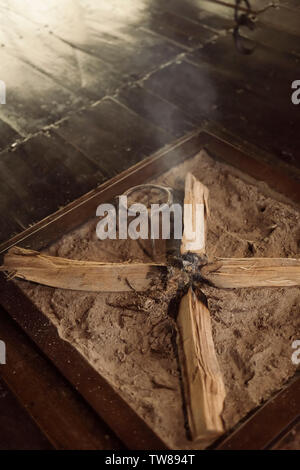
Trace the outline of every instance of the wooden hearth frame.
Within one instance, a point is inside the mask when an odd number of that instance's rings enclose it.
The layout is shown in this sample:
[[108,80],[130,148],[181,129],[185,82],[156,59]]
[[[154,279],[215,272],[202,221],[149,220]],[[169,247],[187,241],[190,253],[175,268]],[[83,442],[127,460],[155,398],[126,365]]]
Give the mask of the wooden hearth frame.
[[[41,250],[72,229],[94,216],[96,208],[99,204],[111,200],[114,196],[121,194],[132,186],[146,182],[198,153],[200,149],[205,148],[215,158],[229,164],[253,178],[267,183],[272,190],[277,192],[295,204],[300,204],[300,189],[297,181],[284,174],[280,168],[273,168],[268,164],[246,155],[245,153],[207,132],[194,132],[139,163],[63,208],[0,246],[0,253],[4,254],[10,248],[15,245],[37,250]],[[4,277],[1,273],[1,286],[0,301],[3,306],[84,398],[128,447],[134,449],[165,449],[165,445],[146,424],[88,363],[71,345],[60,339],[54,326],[21,292],[15,284],[6,282]],[[280,434],[289,427],[296,417],[297,406],[280,425]],[[257,448],[264,448],[267,444],[262,436],[256,439]],[[279,431],[275,425],[272,437],[268,435],[268,444],[275,438]],[[245,425],[241,426],[241,432],[259,415],[260,411]],[[292,382],[290,390],[296,390],[295,382],[299,386],[299,378]],[[230,435],[224,443],[225,448],[230,448]],[[239,429],[232,434],[235,443]],[[222,449],[222,444],[217,445]]]

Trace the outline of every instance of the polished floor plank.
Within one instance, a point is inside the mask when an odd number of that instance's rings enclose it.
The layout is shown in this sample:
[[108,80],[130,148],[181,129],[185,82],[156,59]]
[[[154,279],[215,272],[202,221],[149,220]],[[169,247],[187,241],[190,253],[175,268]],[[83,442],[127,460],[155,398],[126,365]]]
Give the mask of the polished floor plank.
[[[0,164],[0,170],[1,174],[12,194],[19,199],[20,203],[17,207],[17,218],[25,228],[50,214],[69,201],[76,195],[76,186],[75,182],[61,164],[55,163],[53,157],[51,163],[51,150],[47,156],[47,161],[43,156],[41,146],[38,141],[35,144],[32,139],[17,147],[13,152],[6,152],[1,155]],[[8,204],[4,213],[6,217],[10,217],[12,213],[8,199]]]
[[[80,0],[75,7],[71,0],[52,1],[33,5],[29,0],[24,0],[21,6],[17,0],[10,0],[0,11],[3,27],[0,33],[0,59],[4,67],[2,76],[8,84],[8,104],[0,107],[3,123],[0,127],[0,148],[4,148],[22,136],[26,136],[72,113],[47,135],[33,136],[11,153],[4,152],[2,165],[10,187],[14,192],[19,185],[17,198],[24,200],[24,210],[19,222],[23,225],[42,217],[169,142],[194,128],[210,122],[224,128],[229,135],[234,135],[275,153],[286,162],[297,165],[296,150],[298,143],[296,120],[297,109],[290,103],[290,82],[297,68],[293,53],[297,55],[297,46],[292,50],[295,34],[284,32],[281,38],[279,26],[282,9],[274,11],[268,21],[264,19],[255,33],[262,44],[251,57],[242,57],[235,51],[231,35],[220,36],[215,43],[207,44],[217,31],[227,29],[233,25],[233,11],[204,0],[166,0],[162,3],[156,0],[96,2],[89,0]],[[107,98],[93,107],[89,104],[117,91],[116,99]],[[194,49],[188,56],[188,61],[182,60],[188,49]],[[293,26],[299,17],[294,13]],[[256,1],[252,4],[256,7],[262,2]],[[142,77],[140,84],[133,84]],[[263,17],[269,17],[269,10]]]
[[300,56],[300,46],[299,35],[294,33],[288,33],[290,32],[279,30],[274,27],[270,25],[266,25],[259,21],[258,20],[255,30],[252,32],[243,33],[248,37],[252,39],[259,44],[263,44],[274,50],[285,54],[288,56],[293,55],[299,58]]
[[211,78],[210,69],[207,67],[203,73],[198,66],[180,60],[180,63],[173,64],[153,74],[143,82],[143,86],[151,92],[163,98],[176,106],[187,115],[194,124],[201,125],[208,115],[217,109],[218,95],[215,84]]
[[300,11],[299,13],[295,10],[287,8],[283,6],[281,8],[277,9],[272,8],[260,15],[260,21],[264,22],[265,24],[269,24],[281,30],[294,34],[298,34],[300,29]]
[[125,8],[124,4],[118,9],[122,17],[117,17],[113,6],[101,1],[97,14],[88,8],[87,1],[75,6],[71,1],[65,0],[60,2],[45,2],[38,5],[27,1],[23,2],[23,9],[17,1],[8,2],[10,7],[1,5],[0,16],[4,25],[0,33],[0,42],[1,78],[7,83],[8,91],[7,105],[0,108],[0,116],[16,131],[25,136],[57,121],[67,113],[111,93],[127,81],[139,78],[148,72],[172,59],[184,50],[181,46],[152,32],[140,29],[139,17],[135,17],[133,8]]
[[[270,8],[259,15],[259,21],[278,28],[278,29],[297,34],[300,29],[300,15],[297,14],[298,11],[287,8],[280,1],[280,8]],[[201,4],[201,8],[211,14],[219,15],[225,19],[230,20],[232,19],[232,25],[234,22],[234,14],[233,9],[217,4],[208,0],[198,0]],[[259,11],[271,3],[269,0],[251,0],[252,9],[255,11]]]
[[93,23],[93,27],[89,28],[89,37],[69,39],[62,37],[75,47],[87,52],[91,53],[96,57],[117,68],[120,73],[131,79],[136,79],[140,78],[145,74],[174,58],[184,50],[181,46],[175,44],[162,37],[144,30],[141,30],[133,26],[127,26],[117,33],[111,34],[101,32],[101,25]]
[[[1,205],[3,217],[9,221],[2,233],[2,241],[14,232],[22,229],[46,216],[100,184],[106,179],[135,163],[175,138],[177,133],[171,134],[169,125],[167,129],[156,127],[160,124],[128,109],[125,105],[109,99],[86,111],[80,112],[64,121],[56,128],[35,136],[21,144],[12,152],[5,152],[0,161],[0,170],[8,189],[1,185],[3,200]],[[191,129],[192,125],[185,121],[180,134]],[[12,195],[18,195],[19,200],[11,201]],[[168,116],[169,119],[176,119],[172,105],[173,114]],[[15,223],[14,218],[20,221],[20,225]],[[179,113],[177,109],[177,118],[179,121]]]
[[123,105],[112,99],[105,99],[97,105],[86,111],[80,112],[61,123],[56,130],[57,133],[96,162],[102,172],[109,178],[145,157],[172,140],[174,136],[158,128]]
[[1,418],[0,435],[0,450],[48,450],[52,448],[50,444],[40,431],[36,425],[25,411],[0,377],[0,414]]
[[0,165],[0,171],[10,189],[10,194],[17,194],[20,199],[19,206],[15,204],[12,211],[12,203],[8,197],[3,202],[2,214],[9,219],[13,219],[13,213],[21,223],[23,229],[47,216],[61,207],[84,194],[104,181],[104,176],[93,162],[88,160],[78,151],[57,136],[38,135],[19,146],[13,153],[8,153],[1,158]]
[[242,88],[242,84],[222,75],[208,64],[192,64],[184,61],[180,64],[173,64],[154,74],[144,82],[144,86],[156,94],[163,97],[183,110],[196,123],[200,126],[210,121],[214,122],[247,141],[273,154],[287,163],[300,167],[298,152],[300,141],[300,137],[297,131],[298,121],[289,116],[281,114],[276,106],[271,103],[262,105],[261,98],[253,92]]
[[[4,149],[13,144],[17,140],[21,137],[19,133],[8,124],[0,118],[0,152]],[[0,105],[1,106],[6,106],[4,105]]]
[[[99,450],[118,449],[122,448],[121,443],[105,424],[34,343],[27,334],[11,317],[4,309],[0,307],[0,325],[1,337],[7,347],[7,365],[0,366],[0,376],[10,389],[18,398],[19,402],[30,416],[38,425],[41,431],[57,450]],[[20,311],[27,311],[27,303],[13,297],[9,300],[19,302]],[[47,327],[47,322],[40,326]],[[14,426],[18,426],[17,421]]]
[[[60,5],[56,6],[55,13],[47,14],[47,29],[51,34],[75,48],[92,55],[117,68],[119,74],[134,78],[170,60],[184,50],[179,46],[160,36],[140,29],[148,12],[148,6],[147,2],[130,1],[126,2],[115,1],[111,2],[94,2],[83,0],[70,9],[70,0],[63,0]],[[40,24],[44,24],[45,14],[42,7],[38,7],[34,17]]]
[[[298,66],[298,58],[260,44],[252,55],[244,55],[239,53],[234,46],[233,40],[230,34],[225,37],[219,37],[217,41],[212,44],[207,44],[205,47],[193,52],[188,56],[190,60],[199,64],[207,63],[220,72],[231,77],[235,82],[238,87],[245,87],[255,92],[263,97],[268,102],[276,102],[281,108],[281,112],[285,111],[292,115],[298,112],[291,102],[291,85],[295,78],[295,72]],[[262,107],[265,101],[263,99]]]
[[154,2],[150,4],[156,6],[161,10],[172,12],[179,16],[190,19],[190,20],[199,22],[203,26],[218,31],[222,31],[231,28],[234,22],[232,12],[231,10],[225,9],[225,15],[223,7],[220,9],[211,4],[207,4],[201,0],[189,0],[185,1],[179,0],[164,0],[164,2]]
[[189,49],[198,47],[204,44],[215,36],[214,32],[204,27],[198,22],[178,16],[171,12],[166,11],[161,13],[154,13],[149,16],[143,26],[160,35],[170,39],[179,44]]
[[15,234],[21,232],[25,227],[22,222],[19,221],[18,216],[24,212],[21,201],[15,195],[14,191],[6,184],[6,179],[1,170],[1,164],[0,166],[0,209],[1,213],[0,236],[0,242],[5,241]]
[[[228,7],[224,5],[214,3],[209,0],[192,0],[192,2],[200,7],[205,11],[211,14],[212,15],[216,15],[225,19],[229,20],[233,20],[234,15],[233,13],[233,9]],[[230,2],[228,3],[232,3],[234,2]]]
[[44,140],[42,145],[45,149],[45,158],[47,159],[48,152],[50,151],[59,156],[58,160],[65,170],[68,175],[67,179],[71,179],[75,187],[76,197],[78,197],[96,187],[105,181],[105,176],[94,161],[86,157],[80,150],[73,146],[64,139],[53,129],[42,136]]
[[61,194],[62,205],[69,202],[95,187],[99,184],[103,182],[105,178],[95,163],[88,159],[77,149],[67,143],[54,132],[52,131],[45,134],[38,135],[24,143],[19,150],[22,154],[23,159],[28,165],[40,181],[47,181],[55,193]]
[[298,0],[281,0],[281,2],[284,6],[294,9],[300,9],[300,4]]
[[[6,152],[1,155],[0,166],[1,176],[9,190],[5,193],[3,184],[1,188],[1,193],[3,196],[3,217],[12,220],[17,217],[22,225],[22,229],[26,228],[32,223],[40,219],[44,218],[49,210],[54,211],[58,203],[56,194],[51,192],[51,188],[48,182],[42,181],[33,173],[28,165],[24,162],[19,150],[12,152]],[[5,197],[6,193],[12,195],[9,197]]]
[[50,32],[48,27],[44,25],[37,25],[31,21],[10,11],[8,14],[2,15],[2,27],[0,33],[0,42],[5,53],[10,54],[13,65],[17,68],[19,61],[23,62],[55,82],[60,86],[67,88],[70,92],[83,96],[91,100],[96,100],[113,91],[121,83],[120,76],[117,80],[117,71],[104,62],[91,55],[73,47],[57,38]]
[[174,105],[149,91],[140,85],[133,85],[135,86],[121,90],[116,98],[140,116],[158,127],[163,129],[172,135],[179,137],[192,130],[195,126],[190,122],[189,118],[185,116],[184,112]]
[[24,137],[33,132],[60,119],[67,112],[73,109],[74,111],[83,101],[66,88],[55,83],[52,79],[23,61],[12,57],[2,48],[0,52],[1,68],[1,78],[6,84],[6,105],[0,105],[0,118],[3,118],[9,125]]

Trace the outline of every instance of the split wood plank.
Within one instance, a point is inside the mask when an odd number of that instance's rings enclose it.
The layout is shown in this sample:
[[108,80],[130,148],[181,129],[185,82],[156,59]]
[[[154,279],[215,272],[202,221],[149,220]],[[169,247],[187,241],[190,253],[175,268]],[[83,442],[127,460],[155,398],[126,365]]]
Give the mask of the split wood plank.
[[224,428],[221,415],[226,394],[222,376],[218,362],[213,341],[210,314],[209,310],[192,288],[190,288],[187,294],[182,298],[177,319],[177,323],[179,331],[178,342],[178,348],[180,359],[182,366],[183,382],[189,425],[193,440],[201,441],[205,441],[216,437],[224,432]]
[[222,258],[201,268],[201,276],[215,287],[222,288],[268,287],[288,287],[300,285],[300,259],[286,258]]
[[156,282],[166,274],[167,270],[166,266],[161,264],[133,263],[109,263],[73,260],[64,258],[45,255],[33,250],[29,250],[18,247],[12,247],[4,257],[4,264],[0,269],[15,277],[53,287],[66,289],[99,292],[145,291],[155,282]]
[[184,231],[181,246],[181,255],[191,252],[196,253],[200,256],[205,254],[206,238],[206,233],[207,229],[206,224],[207,218],[209,214],[209,209],[208,202],[209,192],[208,188],[199,181],[190,172],[186,174],[185,185],[184,210]]

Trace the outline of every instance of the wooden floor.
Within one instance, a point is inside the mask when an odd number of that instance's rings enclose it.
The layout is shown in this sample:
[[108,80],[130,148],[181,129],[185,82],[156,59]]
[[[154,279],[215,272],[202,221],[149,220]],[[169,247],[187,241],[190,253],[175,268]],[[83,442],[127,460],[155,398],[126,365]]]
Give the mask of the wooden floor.
[[[300,107],[291,103],[291,83],[300,77],[300,2],[296,0],[281,0],[281,9],[270,9],[260,17],[253,36],[258,44],[253,55],[243,56],[235,50],[231,32],[234,23],[232,11],[205,0],[47,0],[40,2],[9,0],[0,0],[0,79],[6,83],[6,104],[0,104],[0,208],[1,212],[0,241],[4,241],[177,138],[195,129],[205,128],[250,153],[254,158],[266,160],[291,175],[296,181],[300,181]],[[256,0],[251,3],[256,7],[267,4],[269,0]],[[47,446],[36,433],[36,446]]]
[[[281,10],[269,10],[261,16],[254,36],[259,44],[253,56],[243,56],[235,50],[230,29],[233,25],[232,11],[203,0],[126,0],[101,1],[85,0],[56,0],[41,2],[2,0],[0,4],[1,25],[0,42],[1,79],[7,84],[6,105],[0,105],[0,206],[3,219],[0,230],[0,242],[22,230],[178,137],[196,128],[204,127],[238,145],[246,147],[258,158],[271,159],[298,178],[300,174],[300,135],[298,128],[300,108],[291,103],[291,82],[299,77],[300,41],[300,4],[296,1],[283,1]],[[269,3],[256,0],[254,6]]]

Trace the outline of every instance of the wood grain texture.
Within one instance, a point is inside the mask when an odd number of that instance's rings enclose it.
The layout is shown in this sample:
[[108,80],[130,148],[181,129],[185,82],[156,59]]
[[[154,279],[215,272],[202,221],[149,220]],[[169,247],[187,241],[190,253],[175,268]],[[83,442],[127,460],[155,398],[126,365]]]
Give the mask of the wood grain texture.
[[98,206],[102,203],[106,203],[118,195],[122,194],[131,187],[135,185],[145,183],[148,179],[152,179],[165,171],[168,171],[171,166],[178,164],[187,158],[194,156],[205,143],[208,135],[196,131],[177,140],[170,145],[160,150],[151,156],[139,162],[115,176],[76,200],[73,201],[37,223],[33,226],[28,228],[0,245],[0,253],[4,252],[13,245],[18,245],[37,250],[41,250],[54,240],[62,236],[68,231],[73,229],[85,221],[89,218],[94,217]]
[[196,253],[200,256],[205,254],[206,240],[206,233],[207,229],[206,222],[209,212],[208,200],[209,194],[208,188],[195,178],[191,173],[187,173],[185,181],[184,213],[184,231],[180,250],[182,255],[191,252]]
[[[97,449],[119,449],[118,440],[111,440],[112,434],[117,435],[127,448],[139,450],[167,449],[165,445],[146,423],[115,390],[105,378],[97,372],[93,366],[82,356],[74,346],[60,337],[56,326],[22,293],[20,288],[13,282],[7,283],[0,272],[0,303],[43,353],[42,357],[46,362],[51,361],[64,377],[77,398],[83,398],[97,414],[114,432],[108,432],[108,439],[100,426],[99,434],[94,431],[95,438],[100,441]],[[52,382],[51,375],[49,385],[44,383],[42,389],[53,393],[53,408],[45,406],[44,394],[41,390],[39,381],[45,370],[43,363],[33,379],[19,358],[27,355],[19,347],[14,350],[16,354],[11,356],[10,363],[20,367],[20,373],[14,373],[15,369],[10,366],[5,369],[10,381],[9,386],[13,391],[20,390],[19,396],[25,398],[25,408],[29,404],[35,413],[36,420],[41,420],[47,430],[50,426],[55,438],[59,438],[60,449],[90,449],[95,440],[89,438],[89,431],[82,430],[85,424],[90,425],[83,412],[78,409],[69,414],[69,395],[57,388],[56,382]],[[77,438],[77,447],[66,446],[66,440],[70,443],[70,434]],[[4,337],[4,333],[10,334],[8,329],[4,326],[2,336],[7,344],[9,336]],[[35,402],[31,402],[34,395],[40,406],[35,409]],[[57,406],[56,395],[61,399],[62,406]],[[28,368],[33,367],[29,359]],[[82,424],[77,425],[78,421]]]
[[159,128],[163,129],[171,135],[179,137],[193,130],[194,126],[190,121],[183,111],[163,98],[152,93],[144,87],[140,85],[136,85],[126,89],[120,90],[117,97],[119,102],[124,104],[142,118],[145,119]]
[[145,291],[166,272],[166,266],[158,264],[127,263],[108,263],[72,260],[64,258],[50,256],[42,254],[33,250],[28,250],[18,247],[12,247],[4,257],[4,264],[0,269],[15,277],[48,286],[65,289],[78,290],[96,292],[115,292],[138,291]]
[[223,450],[256,450],[271,449],[281,439],[282,435],[289,431],[293,425],[295,425],[299,419],[300,413],[300,404],[299,400],[300,386],[300,377],[295,377],[291,382],[280,391],[272,397],[258,410],[243,423],[230,435],[217,445],[216,449]]
[[17,400],[1,378],[1,371],[0,374],[0,420],[1,424],[0,429],[0,450],[48,450],[53,449],[50,443],[41,432],[25,410]]
[[[45,436],[51,447],[62,450],[98,450],[119,449],[123,447],[117,438],[70,384],[59,372],[56,368],[19,326],[15,322],[4,309],[0,307],[0,324],[1,338],[7,344],[7,364],[0,367],[0,376],[39,428],[41,433]],[[35,438],[36,432],[31,431],[28,423],[27,428],[28,436],[19,442],[15,439],[9,443],[10,448],[14,446],[19,449],[27,445],[29,449],[35,448],[38,443]],[[0,435],[4,430],[5,422],[0,414],[1,429]],[[22,421],[14,420],[14,427],[22,426]],[[19,306],[24,319],[24,311],[30,312],[26,309]],[[45,329],[45,322],[39,325],[40,331]],[[44,342],[49,344],[49,335]],[[37,330],[36,336],[40,335]]]
[[265,287],[287,287],[300,285],[300,259],[284,258],[222,258],[201,268],[201,274],[205,280],[209,281],[213,286],[221,288]]
[[[271,154],[274,160],[278,159],[295,167],[299,167],[298,151],[300,140],[297,130],[298,122],[298,107],[293,105],[291,101],[291,84],[289,80],[276,78],[274,84],[271,77],[270,88],[279,90],[274,101],[274,94],[269,93],[268,98],[260,95],[263,85],[257,87],[253,78],[253,89],[249,89],[245,78],[240,79],[237,73],[230,74],[230,66],[217,67],[218,62],[226,62],[226,59],[213,56],[214,46],[209,44],[211,51],[210,63],[193,58],[193,64],[188,58],[178,63],[172,63],[168,67],[158,70],[144,81],[144,87],[153,93],[160,96],[179,108],[187,116],[190,121],[199,127],[216,123],[218,127],[229,131],[228,140],[233,141],[233,136],[237,136],[244,142],[245,148],[249,142]],[[230,52],[229,57],[235,56],[238,63],[239,74],[247,75],[247,69],[250,78],[255,76],[255,72],[251,72],[250,65],[234,50]],[[273,69],[280,70],[279,64],[269,66]],[[228,53],[229,45],[224,52],[225,58]],[[285,101],[286,105],[281,106],[281,101]],[[282,89],[282,80],[285,84]]]
[[171,40],[185,48],[189,49],[201,46],[207,41],[212,39],[215,35],[215,33],[198,22],[188,19],[179,15],[177,15],[170,11],[165,11],[163,12],[154,12],[146,18],[145,27],[154,32],[162,36]]
[[187,294],[182,298],[177,319],[177,323],[179,331],[178,344],[182,367],[184,383],[185,398],[188,416],[189,426],[193,440],[205,440],[214,438],[223,433],[224,429],[221,417],[225,396],[225,389],[222,376],[217,359],[213,341],[210,314],[209,310],[194,290],[190,288]]
[[[230,29],[234,23],[232,10],[201,0],[178,0],[127,2],[116,0],[112,3],[83,0],[70,9],[67,0],[32,6],[31,2],[24,0],[25,9],[15,2],[1,9],[2,28],[0,34],[1,79],[7,83],[7,103],[0,106],[0,138],[1,160],[10,159],[16,173],[6,178],[13,191],[18,190],[24,203],[24,213],[17,217],[23,228],[45,217],[91,188],[116,174],[193,128],[208,125],[210,129],[223,129],[228,142],[241,141],[245,148],[251,145],[270,153],[274,162],[280,160],[294,168],[299,166],[298,108],[291,103],[291,80],[297,79],[300,9],[287,1],[284,8],[270,10],[261,17],[253,36],[259,43],[254,55],[245,57],[236,52]],[[60,158],[55,159],[56,133],[74,150],[74,155],[60,147]],[[42,132],[47,134],[51,126],[51,136],[48,140],[49,152],[45,151],[35,133]],[[15,232],[14,223],[8,223],[2,235],[4,240]],[[1,209],[6,220],[15,218],[8,204]],[[11,144],[20,151],[8,152]],[[37,167],[30,177],[31,164]]]

